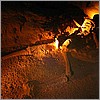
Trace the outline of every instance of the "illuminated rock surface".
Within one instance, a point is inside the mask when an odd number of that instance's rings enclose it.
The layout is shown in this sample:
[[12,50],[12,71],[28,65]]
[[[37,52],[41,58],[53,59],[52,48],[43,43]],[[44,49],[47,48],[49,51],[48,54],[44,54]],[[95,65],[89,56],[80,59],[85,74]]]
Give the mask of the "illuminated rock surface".
[[[60,51],[54,50],[54,47],[50,44],[48,43],[52,42],[54,35],[54,31],[51,32],[51,28],[54,27],[54,28],[59,26],[53,26],[55,22],[50,24],[51,20],[47,17],[49,16],[52,20],[55,13],[53,12],[50,17],[50,15],[48,15],[52,9],[45,11],[49,13],[48,14],[44,12],[44,10],[43,9],[48,6],[45,6],[42,10],[40,10],[41,6],[41,4],[35,4],[28,3],[30,4],[24,3],[24,7],[20,8],[16,8],[15,4],[18,6],[17,2],[11,6],[11,4],[7,5],[9,6],[7,10],[6,2],[2,7],[1,24],[2,25],[1,30],[2,34],[1,35],[2,48],[1,46],[2,51],[1,74],[1,95],[2,99],[12,99],[10,98],[17,99],[51,99],[98,99],[99,97],[99,56],[98,49],[96,49],[92,43],[93,47],[87,49],[87,51],[83,48],[81,49],[76,52],[70,52],[69,54],[69,58],[74,74],[70,79],[69,82],[66,82],[65,71],[65,63],[62,55]],[[71,15],[81,24],[83,19],[84,13],[79,10],[81,16],[76,17],[77,13],[72,14],[74,13],[73,9],[69,9],[71,10],[67,14]],[[61,13],[59,14],[59,10],[57,10],[57,17],[58,16],[62,17],[62,10],[61,8]],[[69,21],[70,17],[66,17],[69,18],[67,21],[69,26],[70,21]],[[56,21],[56,24],[59,24],[59,19],[58,22]],[[72,21],[71,20],[72,24],[70,25],[74,25]],[[62,6],[58,6],[59,9]],[[46,23],[46,28],[44,24],[44,23]],[[74,10],[79,8],[76,7]],[[43,14],[45,15],[41,15],[41,13]],[[50,25],[49,28],[47,26]],[[31,8],[34,7],[34,9]],[[42,40],[42,42],[39,41]]]

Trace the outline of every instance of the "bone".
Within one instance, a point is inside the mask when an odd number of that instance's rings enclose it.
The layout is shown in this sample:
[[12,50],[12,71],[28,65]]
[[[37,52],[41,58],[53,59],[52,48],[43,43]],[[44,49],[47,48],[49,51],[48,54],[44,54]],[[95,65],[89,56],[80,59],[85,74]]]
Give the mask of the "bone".
[[22,55],[31,55],[30,47],[27,47],[26,49],[15,52],[2,57],[2,60],[4,60],[14,57]]
[[62,52],[62,56],[63,56],[65,62],[66,72],[65,72],[68,77],[70,77],[72,74],[71,69],[71,65],[69,61],[68,54],[68,52]]

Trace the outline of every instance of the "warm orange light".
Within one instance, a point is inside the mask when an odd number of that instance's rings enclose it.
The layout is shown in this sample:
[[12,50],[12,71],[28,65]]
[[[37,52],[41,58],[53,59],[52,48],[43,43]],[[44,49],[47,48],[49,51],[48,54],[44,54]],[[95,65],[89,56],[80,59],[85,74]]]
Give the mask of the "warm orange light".
[[74,20],[73,20],[76,25],[76,26],[81,27],[81,25],[80,25]]
[[99,10],[99,1],[94,1],[96,0],[92,1],[88,7],[83,8],[85,14],[88,15],[89,18],[92,19],[94,18],[92,17],[96,14],[99,14],[100,13]]
[[82,32],[84,35],[85,36],[89,34],[90,33],[90,29],[95,27],[95,26],[94,22],[90,19],[89,18],[85,18],[85,19],[81,27],[82,27]]
[[70,44],[71,40],[72,39],[67,39],[63,44],[62,46],[66,46],[66,47]]
[[57,38],[55,38],[54,47],[55,45],[56,49],[58,49],[59,41],[58,42]]
[[[75,20],[73,20],[77,27],[81,27],[82,31],[80,34],[80,35],[83,34],[84,34],[84,36],[88,35],[90,33],[90,29],[96,28],[95,27],[95,25],[93,21],[89,18],[85,18],[84,22],[83,22],[82,26],[78,24]],[[79,34],[78,33],[78,35],[79,35]]]
[[94,8],[89,8],[85,10],[85,12],[91,20],[92,18],[93,20],[93,18],[95,14],[99,14],[99,13],[98,9]]
[[65,29],[65,32],[69,32],[69,35],[73,34],[77,29],[78,31],[78,28],[73,28],[69,26]]

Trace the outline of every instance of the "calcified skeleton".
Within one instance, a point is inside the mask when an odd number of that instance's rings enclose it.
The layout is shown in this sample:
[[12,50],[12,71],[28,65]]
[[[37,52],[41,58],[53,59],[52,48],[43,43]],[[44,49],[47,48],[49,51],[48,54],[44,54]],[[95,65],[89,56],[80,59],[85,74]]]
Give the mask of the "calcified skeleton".
[[[69,76],[70,78],[73,74],[73,70],[72,72],[71,67],[70,61],[68,56],[68,52],[74,51],[75,52],[77,51],[74,49],[70,50],[67,48],[68,46],[72,41],[70,37],[71,37],[71,35],[75,34],[75,32],[71,34],[69,34],[71,33],[67,34],[67,37],[66,34],[63,33],[63,34],[56,36],[55,41],[56,46],[55,44],[56,48],[56,49],[60,49],[65,62],[66,70],[66,74],[67,82],[69,80]],[[91,33],[92,33],[94,41],[96,45],[97,48],[98,46],[98,42],[94,32],[93,31],[94,27],[95,29],[95,24],[94,23],[91,19],[87,18],[86,17],[82,25],[82,26],[78,24],[75,20],[73,20],[75,23],[79,28],[76,29],[77,33],[76,31],[76,37],[78,35],[86,37],[84,36],[86,36],[90,34]],[[65,41],[62,43],[61,43],[64,39]]]

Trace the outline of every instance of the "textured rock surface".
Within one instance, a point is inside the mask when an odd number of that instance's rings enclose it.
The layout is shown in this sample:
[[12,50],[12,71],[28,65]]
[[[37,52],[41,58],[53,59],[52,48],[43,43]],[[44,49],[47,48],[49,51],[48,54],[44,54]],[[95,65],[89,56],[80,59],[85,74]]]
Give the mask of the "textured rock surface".
[[[99,87],[99,81],[98,60],[94,61],[93,61],[92,57],[90,60],[92,61],[84,61],[85,58],[82,55],[81,58],[76,59],[69,55],[69,59],[71,63],[72,69],[74,72],[74,74],[68,83],[66,80],[65,73],[65,64],[64,59],[60,51],[54,51],[50,49],[51,47],[51,45],[40,45],[42,46],[37,46],[32,48],[31,52],[31,56],[30,54],[26,55],[21,55],[13,57],[13,56],[7,59],[3,60],[2,59],[2,64],[1,69],[2,67],[1,79],[2,85],[1,89],[2,93],[2,98],[27,98],[52,98],[52,99],[56,98],[60,99],[59,98],[63,99],[66,98],[86,99],[84,98],[98,98],[99,94],[98,95]],[[98,53],[93,53],[97,56]]]
[[[2,45],[1,47],[2,51],[1,66],[1,98],[4,99],[59,99],[98,99],[99,97],[99,64],[98,59],[99,61],[98,49],[93,48],[89,48],[86,50],[83,48],[77,52],[72,52],[72,50],[69,54],[69,58],[74,74],[70,79],[69,82],[66,82],[65,71],[65,62],[63,57],[60,51],[55,50],[53,44],[48,44],[52,41],[57,28],[59,28],[61,24],[65,22],[67,26],[71,26],[76,27],[73,23],[72,18],[74,18],[77,22],[81,24],[83,22],[83,18],[85,15],[83,11],[77,7],[71,5],[66,7],[68,7],[68,9],[64,9],[64,6],[60,6],[64,3],[55,6],[54,5],[52,10],[52,2],[50,8],[48,8],[49,2],[47,5],[41,6],[41,3],[29,3],[24,2],[24,3],[20,2],[20,5],[17,1],[17,3],[12,2],[12,3],[5,2],[4,5],[2,2],[1,19],[1,41]],[[41,40],[43,42],[38,42]],[[42,44],[42,43],[46,43],[47,44]]]

